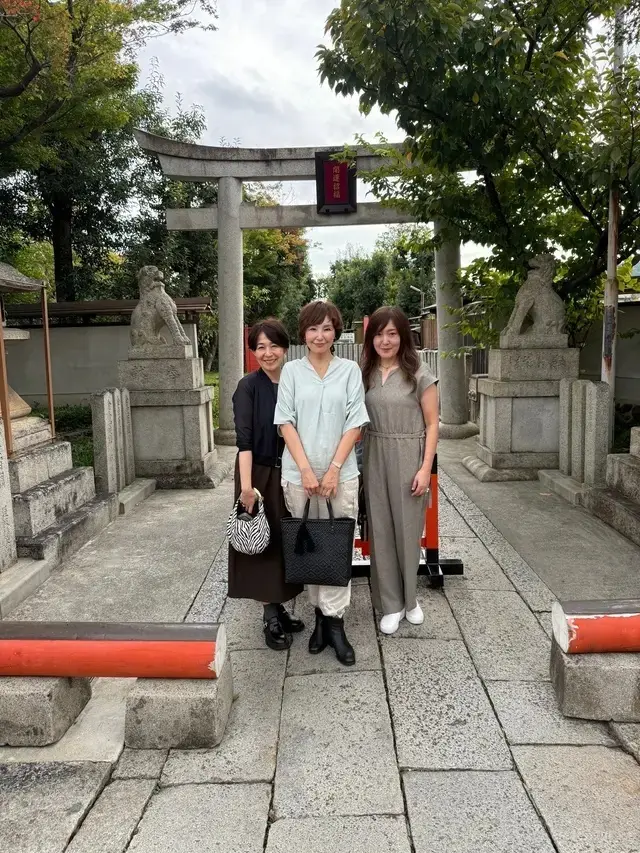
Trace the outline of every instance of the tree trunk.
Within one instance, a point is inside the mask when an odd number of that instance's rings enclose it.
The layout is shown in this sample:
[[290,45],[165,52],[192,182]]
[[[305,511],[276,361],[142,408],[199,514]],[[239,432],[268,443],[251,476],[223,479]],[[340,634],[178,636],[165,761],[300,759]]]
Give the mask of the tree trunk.
[[58,301],[75,301],[76,297],[73,263],[72,238],[72,200],[63,193],[55,192],[51,196],[49,207],[52,219],[51,232],[54,256],[54,265],[56,288],[56,297]]

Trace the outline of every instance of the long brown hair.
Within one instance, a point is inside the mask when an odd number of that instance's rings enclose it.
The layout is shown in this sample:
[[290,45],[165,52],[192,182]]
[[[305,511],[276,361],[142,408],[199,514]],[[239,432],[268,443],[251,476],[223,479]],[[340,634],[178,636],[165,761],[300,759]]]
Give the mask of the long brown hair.
[[360,362],[365,390],[370,388],[373,372],[378,367],[380,359],[374,348],[374,337],[378,334],[391,322],[397,330],[400,338],[400,347],[398,353],[398,359],[400,367],[406,379],[411,383],[414,390],[417,386],[416,374],[420,366],[420,360],[414,343],[408,318],[400,308],[393,306],[383,306],[375,311],[370,318],[365,335],[363,349]]

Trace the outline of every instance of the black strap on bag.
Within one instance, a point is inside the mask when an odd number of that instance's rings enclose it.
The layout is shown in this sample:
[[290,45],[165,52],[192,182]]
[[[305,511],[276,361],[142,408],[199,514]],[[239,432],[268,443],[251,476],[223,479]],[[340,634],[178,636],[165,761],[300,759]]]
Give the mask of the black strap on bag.
[[[308,498],[303,512],[302,521],[300,525],[296,539],[295,547],[294,551],[296,555],[301,556],[307,553],[312,553],[315,549],[315,544],[307,525],[310,508],[310,498]],[[335,520],[332,505],[330,500],[326,499],[330,522],[333,530]]]

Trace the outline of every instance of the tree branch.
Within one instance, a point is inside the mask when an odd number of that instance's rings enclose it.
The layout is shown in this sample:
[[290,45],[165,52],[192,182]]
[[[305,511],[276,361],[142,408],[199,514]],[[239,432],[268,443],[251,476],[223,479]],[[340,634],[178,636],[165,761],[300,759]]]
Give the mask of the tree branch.
[[41,72],[46,66],[41,63],[36,57],[32,55],[32,64],[21,80],[11,86],[3,87],[0,88],[0,100],[7,100],[18,96],[22,94]]

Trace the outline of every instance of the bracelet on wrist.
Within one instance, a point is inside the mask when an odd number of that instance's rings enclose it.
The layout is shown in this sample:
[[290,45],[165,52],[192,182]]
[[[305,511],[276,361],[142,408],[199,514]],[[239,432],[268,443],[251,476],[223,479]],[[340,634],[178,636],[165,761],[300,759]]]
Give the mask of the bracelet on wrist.
[[342,468],[342,463],[339,463],[334,460],[332,460],[330,464],[339,470]]

